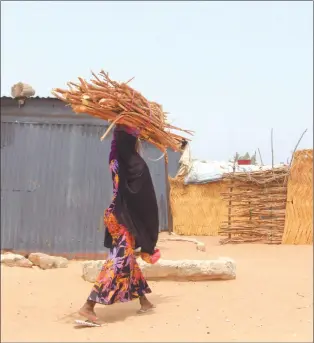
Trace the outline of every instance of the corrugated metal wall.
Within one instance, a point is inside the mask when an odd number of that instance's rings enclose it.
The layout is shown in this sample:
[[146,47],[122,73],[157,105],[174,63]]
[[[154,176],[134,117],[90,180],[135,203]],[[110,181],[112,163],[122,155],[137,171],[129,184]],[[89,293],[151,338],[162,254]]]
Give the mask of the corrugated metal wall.
[[[104,209],[109,205],[112,194],[111,176],[108,170],[108,159],[111,137],[102,142],[98,139],[104,133],[104,125],[87,123],[78,119],[73,123],[65,119],[56,121],[56,116],[46,115],[42,118],[11,116],[2,116],[1,133],[1,249],[30,252],[35,251],[76,256],[101,253],[104,249],[103,244],[103,228],[102,217]],[[162,154],[151,145],[144,144],[144,156],[150,168],[158,199],[161,230],[167,230],[167,209],[164,164],[163,158],[156,163],[149,160],[157,158]],[[174,176],[178,167],[179,154],[169,151],[169,174]]]

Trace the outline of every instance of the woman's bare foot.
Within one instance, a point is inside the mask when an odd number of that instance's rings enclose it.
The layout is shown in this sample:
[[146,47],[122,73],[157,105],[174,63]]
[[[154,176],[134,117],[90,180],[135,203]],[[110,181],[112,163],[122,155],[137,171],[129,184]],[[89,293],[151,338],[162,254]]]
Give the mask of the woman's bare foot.
[[137,312],[139,313],[143,313],[147,312],[151,310],[156,307],[145,297],[147,296],[141,296],[139,299],[141,307],[139,311]]
[[96,313],[94,312],[94,308],[96,303],[92,301],[88,300],[79,311],[79,314],[84,317],[88,319],[89,321],[96,322],[98,319]]

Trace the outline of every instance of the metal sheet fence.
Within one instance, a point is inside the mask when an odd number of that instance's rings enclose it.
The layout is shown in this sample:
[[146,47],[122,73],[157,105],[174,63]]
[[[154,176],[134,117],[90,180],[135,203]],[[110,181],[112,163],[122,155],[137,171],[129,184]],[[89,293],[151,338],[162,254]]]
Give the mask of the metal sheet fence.
[[[47,117],[45,121],[22,122],[2,119],[1,130],[1,249],[28,252],[38,251],[69,256],[73,258],[93,254],[100,254],[104,251],[103,242],[103,225],[102,218],[103,212],[110,202],[112,194],[111,176],[108,171],[108,157],[111,139],[110,135],[103,143],[98,139],[104,133],[104,126],[84,124],[47,123]],[[163,158],[156,162],[150,161],[159,157],[161,153],[151,145],[144,144],[144,156],[150,168],[158,200],[161,230],[167,230],[167,209],[164,164]],[[179,154],[169,151],[169,175],[174,176],[178,167]]]

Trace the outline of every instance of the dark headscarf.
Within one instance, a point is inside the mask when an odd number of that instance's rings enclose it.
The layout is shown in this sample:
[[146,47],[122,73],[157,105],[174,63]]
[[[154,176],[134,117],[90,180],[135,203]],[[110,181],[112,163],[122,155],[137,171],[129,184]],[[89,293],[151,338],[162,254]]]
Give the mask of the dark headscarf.
[[[124,225],[131,234],[135,237],[136,243],[136,247],[141,247],[141,251],[146,253],[153,254],[157,242],[159,230],[159,222],[157,201],[149,169],[146,163],[136,150],[136,146],[137,138],[121,129],[115,129],[109,160],[116,159],[119,165],[119,186],[114,208],[114,213],[119,223]],[[105,247],[112,248],[112,237],[106,227],[105,240]]]

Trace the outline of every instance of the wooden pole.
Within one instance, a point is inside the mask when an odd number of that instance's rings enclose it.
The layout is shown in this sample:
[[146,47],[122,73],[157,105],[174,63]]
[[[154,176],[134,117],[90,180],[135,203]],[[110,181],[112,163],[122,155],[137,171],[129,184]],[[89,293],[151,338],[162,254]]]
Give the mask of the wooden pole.
[[272,160],[272,170],[274,167],[274,158],[273,143],[273,127],[271,130],[271,146]]
[[259,155],[262,167],[264,165],[263,162],[261,153],[259,147],[258,149]]
[[[230,230],[231,226],[232,204],[232,197],[233,187],[234,179],[232,179],[231,184],[230,191],[229,189],[230,195],[229,201],[228,214],[228,227],[229,229],[228,238],[231,239],[231,232]],[[234,159],[233,169],[233,173],[235,173],[235,165],[236,161]]]
[[307,131],[307,128],[302,134],[297,143],[292,154],[289,165],[288,170],[289,168],[289,172],[286,176],[284,182],[284,184],[287,184],[288,179],[288,175],[290,175],[290,171],[294,157],[294,155],[304,135]]
[[[274,159],[273,142],[273,127],[271,130],[271,145],[272,161],[272,171],[274,168]],[[273,208],[271,205],[270,209],[271,217],[271,223],[272,225],[273,221],[273,216],[274,218],[273,212]],[[270,239],[272,243],[273,231],[273,226],[271,225],[270,232]]]
[[289,171],[290,169],[293,161],[294,155],[304,135],[307,131],[307,128],[302,134],[297,143],[292,154],[292,155],[289,165]]
[[173,231],[173,221],[170,203],[170,187],[169,183],[168,160],[168,156],[167,151],[164,156],[164,162],[165,176],[166,194],[167,215],[168,226],[168,230],[169,236]]

